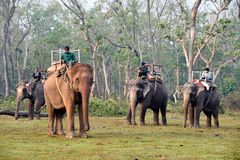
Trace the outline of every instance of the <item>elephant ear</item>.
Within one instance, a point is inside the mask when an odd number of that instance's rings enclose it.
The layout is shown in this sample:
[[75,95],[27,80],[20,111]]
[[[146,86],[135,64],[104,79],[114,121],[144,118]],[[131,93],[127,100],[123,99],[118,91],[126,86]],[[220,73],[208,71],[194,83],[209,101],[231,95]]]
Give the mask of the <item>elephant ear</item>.
[[64,78],[65,80],[69,85],[72,90],[73,87],[73,79],[72,70],[70,69],[68,69],[66,73]]
[[205,90],[205,88],[201,86],[197,86],[197,91],[196,96],[198,96],[201,92]]

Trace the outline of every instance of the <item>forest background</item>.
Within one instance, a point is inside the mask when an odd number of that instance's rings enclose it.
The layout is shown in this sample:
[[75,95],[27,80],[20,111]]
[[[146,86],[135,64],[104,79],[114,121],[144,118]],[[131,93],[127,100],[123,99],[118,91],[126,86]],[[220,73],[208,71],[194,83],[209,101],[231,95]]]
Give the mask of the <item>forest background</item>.
[[94,83],[92,96],[102,98],[118,98],[125,99],[128,95],[128,90],[131,83],[137,76],[137,70],[141,61],[157,64],[163,66],[161,70],[164,82],[171,95],[177,87],[194,78],[198,78],[199,74],[192,75],[193,71],[202,71],[207,65],[214,74],[214,79],[222,97],[235,97],[239,95],[240,77],[240,63],[239,59],[240,51],[240,25],[239,0],[197,0],[193,1],[179,0],[97,0],[91,7],[87,6],[87,2],[79,0],[0,0],[0,28],[1,32],[0,47],[0,93],[4,98],[14,94],[16,84],[21,80],[30,79],[35,67],[39,67],[43,73],[51,64],[51,50],[63,49],[67,44],[73,49],[80,49],[82,63],[90,63],[94,70]]

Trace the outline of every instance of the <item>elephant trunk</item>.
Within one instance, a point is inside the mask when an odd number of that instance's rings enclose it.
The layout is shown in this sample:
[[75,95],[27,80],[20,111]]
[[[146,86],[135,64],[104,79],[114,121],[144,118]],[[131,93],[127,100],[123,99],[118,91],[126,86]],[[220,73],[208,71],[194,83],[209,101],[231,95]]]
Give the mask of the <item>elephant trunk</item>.
[[188,114],[189,103],[190,99],[189,95],[184,95],[184,122],[183,127],[186,128],[186,126]]
[[[130,121],[132,125],[136,125],[135,117],[136,115],[136,107],[139,99],[138,95],[139,89],[133,88],[132,88],[130,92],[130,107],[131,115],[131,119]],[[142,98],[141,96],[140,99]]]
[[82,97],[82,108],[83,116],[84,126],[84,130],[87,131],[90,129],[89,119],[88,112],[89,99],[90,93],[90,87],[86,86],[82,88],[82,93],[81,91]]
[[17,98],[16,105],[15,118],[17,121],[19,114],[19,110],[20,104],[20,100],[21,99]]

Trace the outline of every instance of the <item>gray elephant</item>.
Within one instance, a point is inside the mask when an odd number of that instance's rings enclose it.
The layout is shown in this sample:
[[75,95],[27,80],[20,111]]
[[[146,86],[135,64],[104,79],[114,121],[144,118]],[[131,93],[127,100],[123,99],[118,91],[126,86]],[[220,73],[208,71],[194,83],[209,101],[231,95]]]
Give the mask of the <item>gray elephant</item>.
[[[27,81],[22,81],[16,85],[16,106],[15,119],[19,119],[18,118],[20,103],[22,101],[25,99],[27,99],[28,114],[28,118],[29,120],[33,120],[34,114],[34,107],[35,105],[35,110],[38,111],[40,110],[41,106],[44,106],[45,102],[43,90],[43,84],[41,81],[35,85],[35,87],[32,93],[32,95],[31,96],[27,90],[26,84],[30,83]],[[40,119],[40,112],[36,112],[36,119]]]
[[201,83],[200,81],[195,81],[197,82],[190,82],[186,83],[182,89],[184,106],[184,122],[183,126],[186,127],[188,112],[189,112],[190,127],[194,127],[199,128],[200,126],[199,122],[200,116],[201,111],[203,111],[207,117],[206,125],[207,127],[211,127],[211,116],[213,115],[215,121],[214,122],[216,128],[220,127],[219,126],[218,115],[218,111],[220,100],[216,87],[212,87],[211,89],[207,91]]
[[135,119],[136,109],[137,105],[140,104],[140,125],[145,125],[145,115],[148,107],[149,108],[153,111],[153,124],[155,125],[159,125],[159,110],[161,111],[162,119],[162,125],[165,126],[167,125],[166,114],[167,103],[168,97],[168,93],[165,87],[162,83],[155,81],[149,81],[142,83],[141,80],[137,80],[135,85],[133,85],[130,89],[130,102],[129,111],[127,117],[127,123],[129,124],[136,125]]

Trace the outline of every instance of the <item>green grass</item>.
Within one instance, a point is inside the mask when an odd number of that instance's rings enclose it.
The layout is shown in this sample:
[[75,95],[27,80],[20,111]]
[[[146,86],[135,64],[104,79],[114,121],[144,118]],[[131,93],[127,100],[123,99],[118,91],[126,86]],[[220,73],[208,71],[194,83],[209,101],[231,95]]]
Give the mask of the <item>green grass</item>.
[[[21,118],[17,121],[12,117],[4,116],[0,116],[0,159],[7,160],[32,160],[36,159],[63,160],[79,159],[86,160],[90,159],[119,160],[132,160],[136,159],[141,160],[145,159],[154,160],[158,160],[167,159],[172,160],[176,159],[185,160],[191,159],[198,160],[217,160],[221,159],[232,160],[236,160],[240,159],[240,113],[236,113],[232,115],[219,115],[220,129],[208,128],[204,128],[205,120],[205,116],[201,116],[201,120],[202,128],[198,129],[192,128],[182,128],[182,115],[177,113],[167,113],[168,123],[167,127],[151,125],[152,121],[152,113],[148,112],[145,126],[133,126],[125,125],[125,117],[90,117],[91,130],[88,133],[90,137],[85,139],[78,137],[74,139],[68,139],[63,136],[48,137],[47,132],[47,117],[40,120],[29,121],[25,118]],[[64,129],[66,129],[66,120],[64,120]],[[78,123],[76,117],[75,122],[76,127]]]

